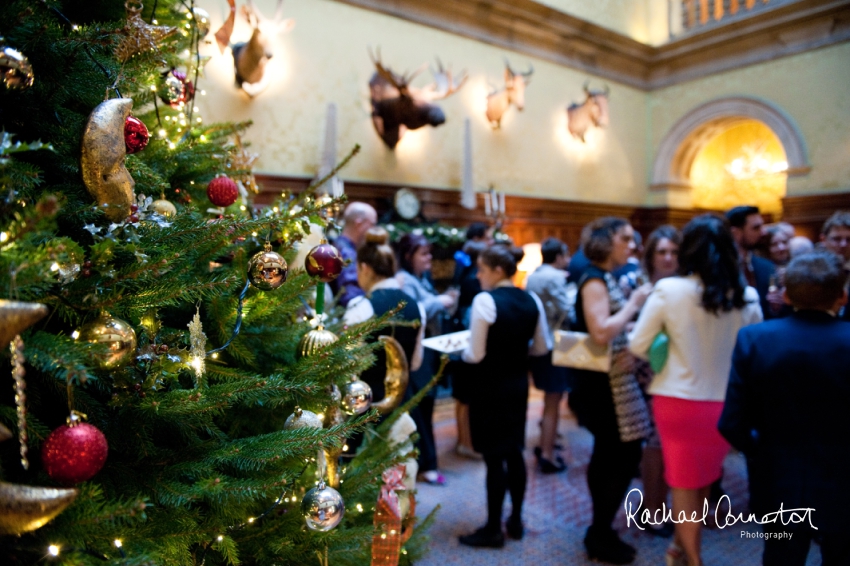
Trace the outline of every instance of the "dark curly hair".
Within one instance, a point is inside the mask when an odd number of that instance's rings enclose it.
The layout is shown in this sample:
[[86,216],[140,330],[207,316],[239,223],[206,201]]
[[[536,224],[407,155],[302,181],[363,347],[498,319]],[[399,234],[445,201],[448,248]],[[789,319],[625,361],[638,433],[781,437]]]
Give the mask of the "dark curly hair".
[[679,275],[698,274],[704,287],[701,303],[704,309],[714,314],[743,308],[746,303],[744,298],[745,284],[740,271],[737,250],[731,234],[728,221],[721,216],[713,214],[704,214],[694,218],[684,227],[679,254]]

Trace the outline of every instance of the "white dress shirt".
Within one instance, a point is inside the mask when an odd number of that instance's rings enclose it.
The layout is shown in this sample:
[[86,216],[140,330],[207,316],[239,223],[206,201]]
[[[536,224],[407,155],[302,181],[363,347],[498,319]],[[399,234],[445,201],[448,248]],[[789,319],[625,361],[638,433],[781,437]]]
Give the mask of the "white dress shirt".
[[646,359],[655,336],[663,329],[669,335],[668,358],[662,371],[655,375],[648,390],[649,394],[694,400],[724,401],[731,365],[731,358],[738,332],[741,327],[760,322],[763,318],[757,291],[751,287],[746,287],[744,297],[747,302],[743,308],[715,314],[706,311],[701,304],[703,286],[698,274],[684,277],[669,277],[658,281],[643,308],[630,338],[629,349],[637,356]]
[[[474,297],[471,307],[470,329],[471,333],[469,344],[462,354],[462,360],[467,363],[476,364],[482,361],[486,354],[486,347],[489,328],[497,320],[497,311],[495,302],[491,294],[487,292],[481,292]],[[530,344],[529,354],[537,356],[546,354],[551,348],[546,316],[540,299],[533,293],[529,293],[535,302],[538,310],[538,318],[534,335]],[[513,287],[512,281],[506,279],[498,283],[495,287]]]
[[[356,324],[364,322],[375,316],[374,308],[368,298],[373,291],[381,289],[392,289],[401,290],[401,287],[395,278],[387,278],[377,283],[367,292],[366,296],[357,296],[348,303],[346,310],[343,316],[344,323],[348,325]],[[417,302],[420,319],[420,324],[412,361],[410,359],[409,370],[412,371],[419,369],[422,363],[424,350],[422,343],[425,331],[425,323],[426,319],[424,309],[421,303]]]

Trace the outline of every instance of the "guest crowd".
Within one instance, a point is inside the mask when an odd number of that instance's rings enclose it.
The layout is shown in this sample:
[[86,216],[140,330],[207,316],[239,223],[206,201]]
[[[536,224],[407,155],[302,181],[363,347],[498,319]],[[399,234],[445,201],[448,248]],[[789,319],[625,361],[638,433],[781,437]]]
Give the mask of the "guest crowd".
[[[335,243],[349,263],[335,288],[349,324],[363,321],[405,304],[388,329],[407,353],[411,370],[407,399],[427,386],[438,367],[438,353],[421,345],[424,337],[468,328],[469,344],[454,356],[447,369],[456,403],[459,455],[483,460],[486,467],[486,523],[459,539],[462,545],[497,548],[524,535],[522,510],[527,478],[524,456],[529,377],[544,394],[540,441],[535,450],[538,473],[555,474],[566,470],[557,432],[562,399],[595,439],[586,478],[594,515],[583,542],[590,560],[625,565],[635,560],[636,551],[611,526],[634,477],[642,476],[643,507],[650,513],[636,517],[636,526],[653,535],[672,538],[664,559],[668,566],[701,566],[701,521],[681,519],[702,516],[704,502],[721,498],[722,462],[731,449],[742,451],[748,462],[751,510],[764,530],[764,565],[802,565],[814,540],[826,565],[850,565],[850,540],[846,535],[850,498],[843,483],[850,458],[850,411],[850,308],[845,308],[850,264],[850,212],[836,212],[826,222],[816,243],[796,234],[793,226],[782,222],[766,226],[757,208],[745,206],[695,217],[681,230],[661,225],[643,240],[626,219],[605,216],[590,223],[582,231],[580,249],[571,257],[565,243],[551,237],[540,243],[542,264],[526,277],[524,291],[513,284],[523,252],[504,238],[495,240],[485,224],[472,224],[467,242],[455,256],[456,272],[449,290],[439,294],[430,280],[431,248],[423,235],[405,234],[392,249],[372,207],[354,202],[345,210],[344,229]],[[410,413],[418,428],[419,480],[443,486],[446,480],[439,471],[432,424],[434,389]],[[605,365],[565,362],[558,349],[577,337],[597,346]],[[376,401],[383,396],[382,362],[361,377],[373,387]],[[794,520],[789,509],[809,510],[806,520]],[[509,493],[512,507],[504,523],[503,503]]]

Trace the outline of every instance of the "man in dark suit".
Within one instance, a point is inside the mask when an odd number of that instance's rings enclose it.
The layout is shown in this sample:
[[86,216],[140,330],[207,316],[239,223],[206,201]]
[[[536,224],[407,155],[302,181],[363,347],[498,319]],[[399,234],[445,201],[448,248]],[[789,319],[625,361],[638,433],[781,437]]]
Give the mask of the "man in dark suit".
[[[823,249],[796,257],[789,263],[785,276],[785,299],[795,308],[791,316],[740,329],[735,347],[725,403],[718,427],[722,435],[747,456],[752,510],[761,520],[765,535],[764,566],[804,566],[812,538],[819,538],[824,566],[850,564],[850,539],[847,535],[850,513],[850,489],[846,486],[850,472],[850,412],[847,408],[850,391],[850,324],[836,318],[836,312],[847,302],[846,277],[840,257]],[[797,520],[793,522],[789,509],[797,510]]]
[[746,279],[748,284],[756,289],[759,295],[763,314],[765,320],[779,316],[782,310],[782,304],[781,295],[776,288],[775,275],[775,267],[772,262],[753,253],[760,241],[766,234],[763,219],[758,208],[753,206],[740,206],[730,209],[726,213],[732,235],[738,249],[741,271]]
[[[820,238],[822,246],[826,249],[840,255],[843,259],[845,271],[850,272],[850,212],[844,211],[836,211],[823,225]],[[839,314],[839,318],[846,320],[850,320],[850,307],[845,306]]]

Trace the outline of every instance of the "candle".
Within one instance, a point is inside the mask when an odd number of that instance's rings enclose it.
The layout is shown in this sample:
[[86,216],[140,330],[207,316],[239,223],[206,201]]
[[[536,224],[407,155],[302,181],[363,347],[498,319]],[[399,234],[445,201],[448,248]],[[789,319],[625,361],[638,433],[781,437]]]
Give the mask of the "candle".
[[500,196],[501,196],[500,203],[500,211],[503,215],[505,212],[505,194],[503,191]]
[[492,215],[491,214],[491,209],[490,194],[488,193],[484,193],[484,197],[485,213],[488,216]]

